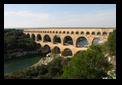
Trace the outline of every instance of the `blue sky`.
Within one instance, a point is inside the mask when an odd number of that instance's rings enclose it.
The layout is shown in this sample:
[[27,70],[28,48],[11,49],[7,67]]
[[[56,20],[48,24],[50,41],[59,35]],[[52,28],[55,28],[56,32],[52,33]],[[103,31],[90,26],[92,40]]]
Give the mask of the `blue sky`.
[[116,27],[116,4],[4,4],[4,28],[10,28],[33,27]]

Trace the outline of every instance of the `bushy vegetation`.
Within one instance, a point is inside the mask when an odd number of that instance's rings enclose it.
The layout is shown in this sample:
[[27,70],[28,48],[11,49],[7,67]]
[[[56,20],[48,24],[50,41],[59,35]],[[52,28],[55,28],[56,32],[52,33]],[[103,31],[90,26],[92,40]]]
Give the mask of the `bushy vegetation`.
[[[89,49],[86,51],[80,52],[82,53],[78,54],[72,58],[72,59],[68,64],[68,65],[63,68],[64,72],[62,76],[61,77],[61,78],[66,79],[103,79],[103,77],[107,77],[108,76],[109,78],[108,71],[111,70],[112,65],[108,62],[105,56],[105,53],[112,54],[112,55],[116,55],[116,31],[114,30],[112,34],[109,37],[107,42],[102,45],[91,45]],[[116,68],[115,71],[116,73]],[[115,75],[114,76],[115,78]]]
[[33,51],[41,47],[40,46],[40,45],[33,41],[33,40],[23,33],[23,30],[9,29],[4,29],[4,55],[16,52],[31,51]]

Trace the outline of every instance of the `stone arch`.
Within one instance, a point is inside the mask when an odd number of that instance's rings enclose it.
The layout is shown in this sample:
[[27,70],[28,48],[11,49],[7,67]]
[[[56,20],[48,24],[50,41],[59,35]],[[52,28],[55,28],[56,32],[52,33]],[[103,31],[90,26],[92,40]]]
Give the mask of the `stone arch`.
[[111,32],[109,32],[109,35],[113,33]]
[[81,33],[82,34],[84,34],[83,30]]
[[60,43],[61,43],[61,38],[57,35],[56,34],[53,38],[53,44]]
[[88,42],[87,38],[86,38],[82,36],[81,36],[77,38],[76,43],[76,47],[87,47],[89,43]]
[[63,45],[73,45],[73,41],[72,37],[68,36],[65,36],[63,41]]
[[28,32],[27,37],[30,38],[30,34]]
[[107,35],[107,31],[106,33],[104,30],[103,35]]
[[49,35],[47,34],[45,35],[44,36],[43,41],[46,42],[51,42],[51,39]]
[[65,34],[65,31],[63,31],[63,34]]
[[31,39],[35,41],[35,34],[32,34],[31,37]]
[[89,35],[91,33],[87,31],[86,34],[87,35]]
[[92,40],[92,44],[99,44],[100,38],[98,37],[96,38],[95,38]]
[[93,35],[95,35],[95,32],[90,33]]
[[50,53],[51,51],[51,50],[50,46],[46,44],[47,45],[44,45],[42,52],[43,53]]
[[37,34],[37,41],[43,40],[42,39],[42,38],[40,34]]
[[73,30],[71,33],[72,34],[74,34]]
[[67,34],[69,34],[69,31],[67,31]]
[[55,54],[60,54],[61,52],[60,48],[57,46],[56,46],[52,49],[52,53]]
[[61,34],[61,31],[58,33]]
[[74,56],[80,53],[81,52],[83,51],[81,50],[80,50],[76,52]]
[[97,35],[101,35],[101,33],[99,32],[97,32]]
[[68,49],[70,48],[66,48],[62,51],[61,55],[62,53],[62,56],[73,56],[72,50]]
[[76,34],[79,34],[78,30],[77,32],[76,30]]

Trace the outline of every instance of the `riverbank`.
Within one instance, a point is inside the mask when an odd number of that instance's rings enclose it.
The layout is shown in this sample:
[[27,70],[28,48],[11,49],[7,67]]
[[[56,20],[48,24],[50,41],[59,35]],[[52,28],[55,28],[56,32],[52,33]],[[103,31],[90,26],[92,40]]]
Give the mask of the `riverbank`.
[[42,53],[41,49],[37,49],[39,50],[31,51],[26,51],[20,52],[16,52],[9,54],[4,55],[4,60],[9,60],[13,58],[24,57],[26,56],[39,55],[39,54],[46,55],[46,53]]

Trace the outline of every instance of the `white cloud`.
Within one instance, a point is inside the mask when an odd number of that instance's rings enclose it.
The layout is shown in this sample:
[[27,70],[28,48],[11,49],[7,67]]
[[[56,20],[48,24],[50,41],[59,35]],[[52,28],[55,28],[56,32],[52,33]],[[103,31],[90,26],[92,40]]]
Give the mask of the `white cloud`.
[[51,15],[44,13],[37,13],[39,14],[29,12],[27,11],[20,11],[16,12],[5,12],[4,15],[4,26],[5,28],[10,27],[29,27],[34,26],[32,27],[37,26],[39,26],[39,24],[46,23],[48,20],[49,22],[49,16]]
[[[32,13],[28,11],[19,11],[17,12],[5,12],[4,15],[4,26],[5,28],[10,27],[56,27],[54,26],[61,27],[73,27],[71,26],[76,27],[95,27],[99,26],[104,27],[116,27],[116,12],[114,11],[98,11],[93,13],[85,14],[84,13],[79,15],[78,16],[69,12],[65,12],[60,15],[56,14],[38,13]],[[65,15],[66,13],[66,17]]]

